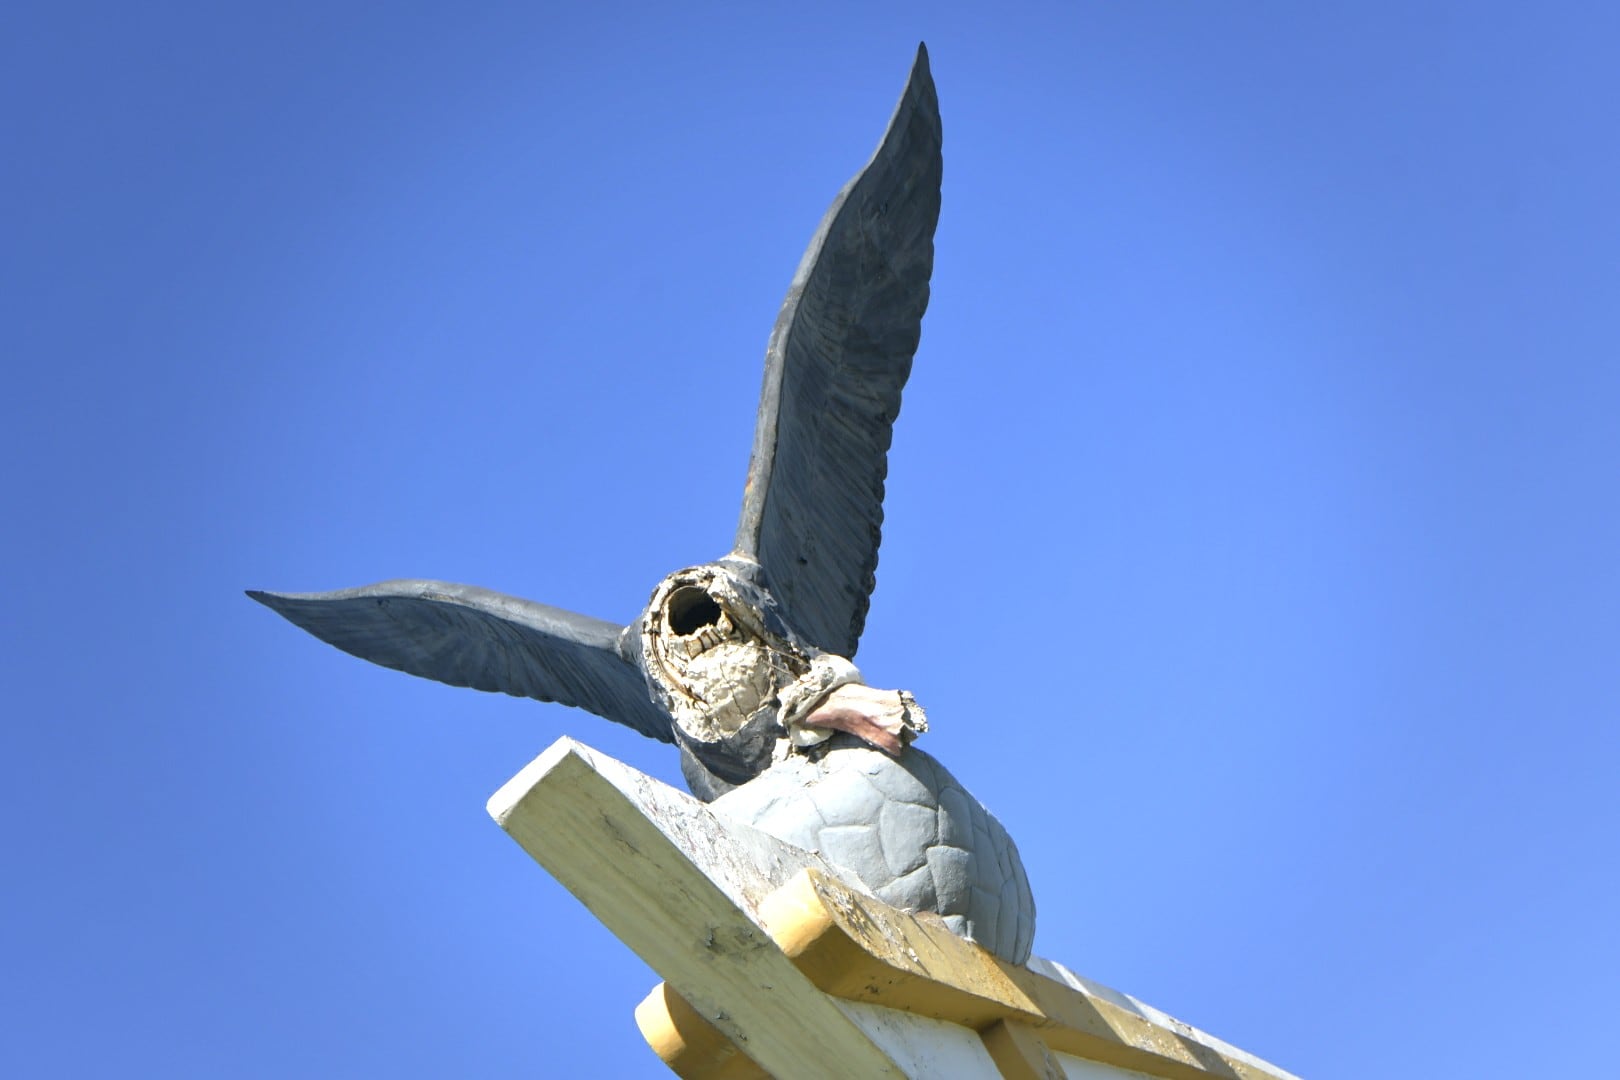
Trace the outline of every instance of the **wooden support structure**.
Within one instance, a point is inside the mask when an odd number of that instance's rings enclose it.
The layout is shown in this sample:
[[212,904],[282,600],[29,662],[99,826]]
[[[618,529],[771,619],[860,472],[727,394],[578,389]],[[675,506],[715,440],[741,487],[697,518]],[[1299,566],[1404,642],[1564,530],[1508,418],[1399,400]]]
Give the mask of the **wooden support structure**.
[[1293,1080],[1287,1073],[1116,992],[1097,986],[1046,960],[1016,967],[953,935],[933,916],[897,910],[845,884],[819,857],[712,814],[702,803],[574,741],[562,738],[493,795],[488,809],[502,827],[665,980],[636,1009],[637,1024],[657,1056],[685,1080],[731,1080],[870,1077],[1037,1078],[1164,1078],[1168,1080]]

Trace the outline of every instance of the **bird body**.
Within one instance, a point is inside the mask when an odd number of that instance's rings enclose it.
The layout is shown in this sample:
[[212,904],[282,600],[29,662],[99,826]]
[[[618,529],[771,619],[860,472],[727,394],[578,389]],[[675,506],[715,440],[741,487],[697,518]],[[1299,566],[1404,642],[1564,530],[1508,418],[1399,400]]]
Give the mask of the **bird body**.
[[787,754],[757,778],[715,799],[713,812],[755,827],[785,842],[818,853],[871,895],[901,909],[936,912],[954,933],[978,943],[1009,962],[1021,964],[1030,956],[1035,924],[1033,898],[1017,848],[1000,823],[937,760],[912,746],[897,758],[869,746],[852,735],[835,735],[821,752]]

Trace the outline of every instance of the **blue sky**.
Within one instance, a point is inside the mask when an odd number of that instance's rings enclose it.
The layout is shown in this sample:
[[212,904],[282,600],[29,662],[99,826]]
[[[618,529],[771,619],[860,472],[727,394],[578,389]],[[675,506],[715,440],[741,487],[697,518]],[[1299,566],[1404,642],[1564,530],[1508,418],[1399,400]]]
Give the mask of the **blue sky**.
[[1598,5],[953,5],[280,5],[33,6],[0,34],[1,348],[7,361],[0,545],[10,570],[1,809],[7,837],[0,1071],[16,1076],[563,1075],[662,1075],[630,1015],[655,978],[487,819],[484,799],[563,733],[678,784],[671,752],[583,713],[417,681],[340,655],[243,598],[242,588],[325,589],[411,575],[474,583],[626,621],[668,570],[721,555],[733,533],[765,340],[793,268],[823,208],[875,145],[919,40],[928,41],[945,119],[945,184],[932,303],[894,442],[880,580],[858,661],[874,684],[913,689],[934,721],[926,742],[1018,838],[1041,911],[1035,949],[1310,1078],[1564,1075],[1607,1061],[1602,1020],[1620,1009],[1616,774],[1620,635],[1620,336],[1616,14]]

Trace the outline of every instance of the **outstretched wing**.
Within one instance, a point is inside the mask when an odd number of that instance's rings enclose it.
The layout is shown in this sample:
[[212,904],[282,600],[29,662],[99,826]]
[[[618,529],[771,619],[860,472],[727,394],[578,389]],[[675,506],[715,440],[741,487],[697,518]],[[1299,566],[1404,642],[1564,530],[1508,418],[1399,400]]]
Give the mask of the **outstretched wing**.
[[424,580],[400,580],[327,593],[291,594],[251,591],[247,594],[319,638],[351,654],[383,666],[450,684],[580,707],[663,741],[673,741],[670,717],[652,702],[641,671],[617,651],[620,626],[477,587]]
[[761,564],[767,585],[801,635],[823,650],[849,657],[856,651],[875,581],[887,452],[928,300],[942,171],[940,118],[925,48],[920,48],[907,86],[875,156],[834,200],[800,263],[772,333],[749,473],[735,550]]

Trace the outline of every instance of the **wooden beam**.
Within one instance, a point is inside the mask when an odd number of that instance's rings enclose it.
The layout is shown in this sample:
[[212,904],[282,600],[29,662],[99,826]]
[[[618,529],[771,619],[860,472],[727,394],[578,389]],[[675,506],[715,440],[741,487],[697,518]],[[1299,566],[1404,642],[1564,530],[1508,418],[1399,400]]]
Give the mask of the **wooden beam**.
[[770,1075],[738,1049],[733,1041],[707,1021],[694,1007],[665,983],[660,983],[636,1008],[635,1017],[639,1029],[651,1048],[681,1080],[771,1080]]
[[[1081,980],[1064,981],[1001,961],[983,949],[955,936],[935,917],[899,911],[849,887],[830,873],[810,867],[760,906],[760,916],[777,943],[814,984],[829,994],[944,1020],[984,1032],[1006,1023],[1022,1025],[1053,1050],[1171,1080],[1296,1080],[1290,1075],[1167,1017],[1137,1006],[1123,995],[1090,991]],[[1004,1059],[991,1049],[999,1067]]]
[[553,745],[490,798],[489,812],[518,843],[681,994],[707,1020],[768,1073],[783,1080],[844,1080],[850,1076],[897,1077],[906,1075],[843,1011],[805,978],[749,915],[755,898],[763,898],[788,875],[820,860],[741,826],[718,821],[699,802],[565,738]]
[[1289,1074],[1136,1001],[1039,958],[1018,968],[951,934],[935,915],[899,911],[841,881],[821,858],[714,814],[700,802],[565,738],[548,749],[490,799],[490,814],[540,863],[667,981],[637,1009],[638,1022],[653,1049],[685,1080],[812,1080],[823,1077],[1108,1077],[1143,1074],[1168,1080],[1295,1080]]
[[1066,1071],[1031,1028],[1015,1021],[999,1020],[985,1028],[980,1034],[986,1048],[1005,1080],[1066,1080]]

